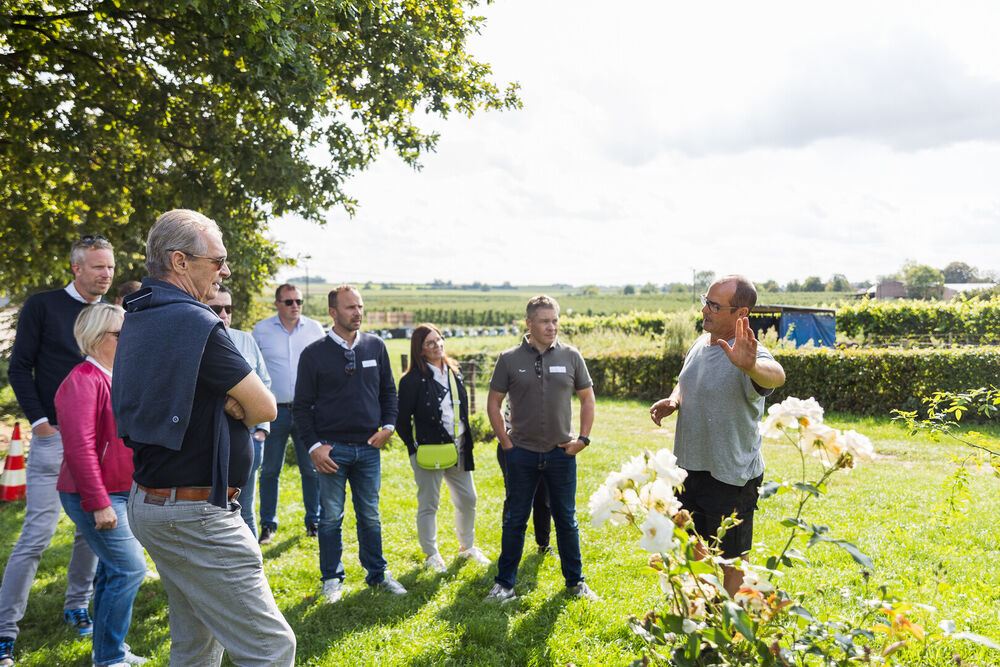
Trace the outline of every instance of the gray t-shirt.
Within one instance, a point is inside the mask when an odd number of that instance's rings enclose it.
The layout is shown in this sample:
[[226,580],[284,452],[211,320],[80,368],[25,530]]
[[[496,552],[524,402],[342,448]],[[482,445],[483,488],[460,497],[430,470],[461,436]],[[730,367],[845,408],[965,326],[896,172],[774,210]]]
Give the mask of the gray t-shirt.
[[[710,335],[706,333],[698,339],[688,352],[678,380],[680,398],[674,448],[680,467],[690,471],[706,471],[723,483],[741,487],[764,472],[764,463],[760,452],[761,438],[758,427],[764,412],[764,397],[773,391],[755,387],[749,376],[731,363],[719,345],[709,345]],[[774,359],[763,345],[757,344],[757,359]]]
[[571,428],[572,424],[572,397],[575,392],[593,386],[584,359],[576,349],[557,340],[541,355],[525,338],[520,345],[502,352],[498,358],[490,384],[490,389],[507,395],[511,411],[510,438],[515,445],[526,450],[542,453],[551,451],[557,444],[567,442],[574,438]]

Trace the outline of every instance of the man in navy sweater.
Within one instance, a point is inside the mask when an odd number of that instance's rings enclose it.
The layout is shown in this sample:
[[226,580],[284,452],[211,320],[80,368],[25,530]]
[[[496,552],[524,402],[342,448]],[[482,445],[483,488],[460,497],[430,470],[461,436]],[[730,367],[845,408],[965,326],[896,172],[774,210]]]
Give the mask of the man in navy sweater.
[[342,594],[345,573],[342,561],[342,534],[346,486],[350,482],[356,518],[360,562],[367,572],[366,583],[397,595],[406,594],[405,588],[386,571],[387,564],[383,556],[379,510],[380,470],[380,450],[391,436],[398,411],[397,395],[386,348],[380,337],[360,332],[363,315],[363,300],[355,286],[341,285],[328,294],[329,313],[335,323],[328,335],[306,347],[300,355],[293,407],[293,417],[305,442],[311,444],[309,454],[319,475],[320,498],[323,509],[318,536],[323,597],[330,603],[338,602]]
[[[115,266],[112,245],[101,236],[86,236],[74,243],[69,254],[74,280],[64,287],[35,294],[27,299],[20,312],[8,373],[10,382],[22,411],[31,424],[33,435],[26,473],[28,497],[22,532],[6,564],[0,589],[0,665],[11,664],[13,642],[18,632],[17,622],[23,617],[30,589],[42,555],[53,537],[62,508],[56,486],[63,455],[62,440],[57,426],[54,399],[57,389],[72,368],[84,360],[73,336],[74,324],[79,313],[89,304],[98,302],[111,286]],[[67,574],[68,578],[63,617],[83,635],[92,633],[92,624],[87,609],[98,559],[77,530]]]

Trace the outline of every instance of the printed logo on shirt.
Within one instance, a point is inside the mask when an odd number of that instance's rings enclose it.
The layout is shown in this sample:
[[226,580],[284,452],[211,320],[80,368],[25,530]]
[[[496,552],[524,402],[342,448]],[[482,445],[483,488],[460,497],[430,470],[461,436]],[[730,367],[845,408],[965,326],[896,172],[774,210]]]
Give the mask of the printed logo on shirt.
[[567,372],[565,366],[549,366],[549,373],[560,373],[564,374]]
[[362,367],[366,368],[375,367],[376,367],[377,363],[377,360],[373,359],[369,359],[367,360],[363,360],[362,363]]

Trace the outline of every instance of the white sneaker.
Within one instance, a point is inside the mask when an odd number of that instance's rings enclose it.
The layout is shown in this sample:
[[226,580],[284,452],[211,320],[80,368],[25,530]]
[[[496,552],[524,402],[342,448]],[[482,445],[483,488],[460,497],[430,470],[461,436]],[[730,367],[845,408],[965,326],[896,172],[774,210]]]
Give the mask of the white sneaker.
[[327,603],[333,604],[340,600],[343,592],[343,581],[335,578],[323,581],[322,590],[322,594]]
[[568,592],[574,597],[591,601],[599,601],[600,599],[598,595],[588,587],[586,583],[581,581],[574,586],[568,588]]
[[439,553],[436,553],[427,557],[424,562],[424,567],[438,573],[444,573],[447,571],[447,567]]
[[491,561],[479,548],[474,546],[467,549],[459,550],[458,556],[472,561],[480,565],[485,566],[490,565]]
[[376,587],[395,595],[403,595],[407,593],[405,587],[388,573],[386,573],[384,580],[376,585]]
[[126,648],[124,660],[124,663],[128,665],[141,665],[146,664],[149,660],[146,658],[138,656],[134,654],[127,648]]
[[516,596],[513,588],[507,588],[498,583],[496,583],[485,598],[487,600],[497,600],[501,602],[505,602],[514,599]]

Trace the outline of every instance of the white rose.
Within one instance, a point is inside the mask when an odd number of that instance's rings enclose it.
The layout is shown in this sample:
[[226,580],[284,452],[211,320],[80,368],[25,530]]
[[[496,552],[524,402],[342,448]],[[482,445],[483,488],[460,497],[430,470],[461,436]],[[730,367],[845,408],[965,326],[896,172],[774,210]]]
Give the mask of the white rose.
[[674,524],[669,518],[657,512],[652,512],[647,515],[646,519],[640,527],[643,536],[639,543],[639,547],[651,553],[666,553],[674,549],[677,543],[673,536]]

